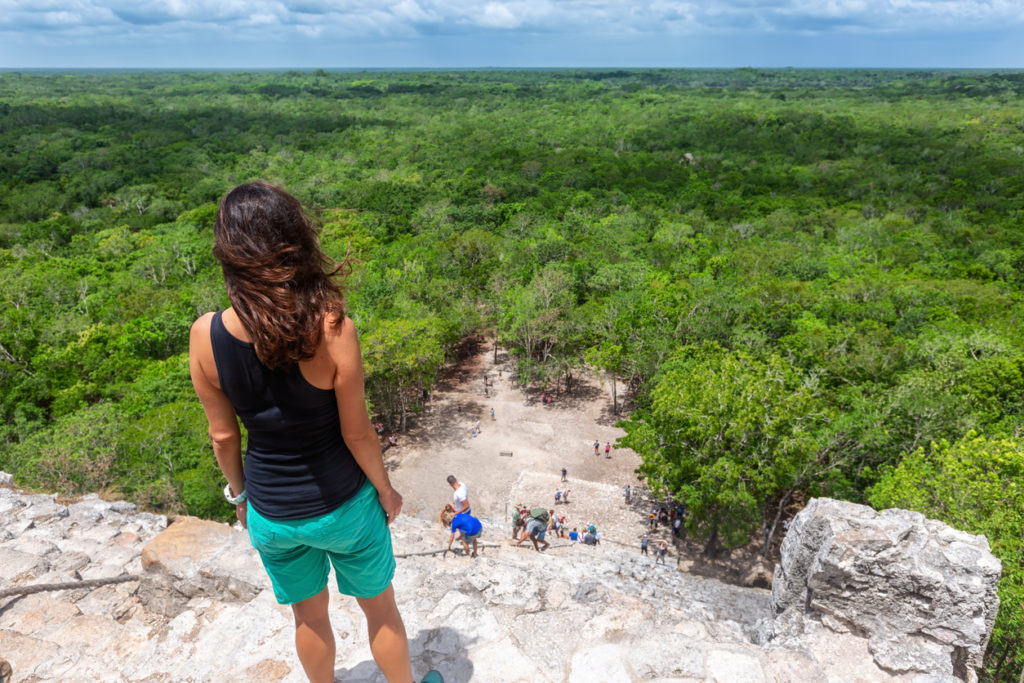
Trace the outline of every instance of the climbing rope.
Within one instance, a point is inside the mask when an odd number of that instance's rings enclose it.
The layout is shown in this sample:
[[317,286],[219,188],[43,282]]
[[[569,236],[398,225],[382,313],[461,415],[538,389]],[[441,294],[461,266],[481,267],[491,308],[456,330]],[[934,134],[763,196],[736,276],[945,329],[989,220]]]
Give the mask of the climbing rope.
[[[424,551],[396,554],[395,553],[395,558],[405,558],[417,556],[426,556],[446,553],[450,551],[445,548],[436,550]],[[478,547],[483,548],[496,548],[503,547],[499,544],[478,544]],[[458,552],[454,549],[449,552],[455,554]]]
[[26,595],[43,592],[87,588],[138,580],[139,575],[122,575],[122,576],[100,579],[94,579],[69,582],[14,587],[0,590],[0,598],[18,595]]

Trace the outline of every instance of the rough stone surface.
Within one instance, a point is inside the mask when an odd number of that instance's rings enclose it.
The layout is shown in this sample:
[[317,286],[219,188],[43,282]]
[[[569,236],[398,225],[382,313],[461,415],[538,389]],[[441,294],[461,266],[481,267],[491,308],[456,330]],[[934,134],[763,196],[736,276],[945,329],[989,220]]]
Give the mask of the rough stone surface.
[[[866,637],[875,663],[891,673],[923,673],[972,680],[981,662],[998,608],[997,586],[1001,571],[1000,561],[991,554],[986,538],[963,533],[915,512],[894,509],[877,512],[868,507],[830,499],[814,499],[796,516],[783,543],[781,564],[776,567],[772,597],[773,611],[778,615],[803,614],[833,630]],[[791,637],[801,630],[800,619],[776,619],[773,633]]]
[[180,518],[141,549],[141,561],[145,572],[139,598],[150,610],[172,617],[184,610],[189,600],[200,595],[230,598],[243,602],[253,599],[262,589],[270,586],[269,580],[263,571],[257,554],[250,544],[246,534],[237,533],[228,525],[186,516]]
[[[400,557],[394,583],[408,635],[416,675],[435,667],[451,682],[591,683],[692,681],[821,683],[878,682],[954,683],[946,661],[935,660],[931,672],[901,671],[906,653],[881,628],[870,634],[844,613],[785,609],[774,619],[769,591],[736,587],[681,572],[609,543],[595,548],[556,541],[546,553],[511,546],[489,547],[474,561],[460,555]],[[141,574],[141,579],[98,587],[0,599],[0,654],[12,664],[15,681],[113,680],[120,681],[305,681],[294,652],[291,609],[277,604],[244,531],[184,516],[168,526],[166,519],[92,497],[63,507],[47,496],[28,496],[0,487],[0,587],[79,578]],[[336,680],[383,683],[370,654],[363,616],[354,600],[338,595],[331,584],[331,617],[337,640]],[[391,527],[396,553],[412,553],[444,547],[449,534],[435,524],[403,515]],[[932,636],[914,635],[926,641],[918,650],[927,654],[947,645]],[[811,595],[785,583],[789,595]],[[975,557],[959,545],[953,556]],[[485,530],[501,528],[485,520]]]

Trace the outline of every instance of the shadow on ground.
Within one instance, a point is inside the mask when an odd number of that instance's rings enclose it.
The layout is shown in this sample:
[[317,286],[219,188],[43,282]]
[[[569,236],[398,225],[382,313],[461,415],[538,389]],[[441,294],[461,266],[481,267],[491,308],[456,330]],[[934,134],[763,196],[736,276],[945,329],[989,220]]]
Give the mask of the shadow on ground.
[[[413,666],[414,680],[418,681],[431,669],[435,669],[443,675],[445,683],[466,683],[472,679],[474,668],[468,656],[467,644],[460,632],[448,627],[421,630],[409,643]],[[343,681],[347,683],[385,683],[386,680],[373,660],[369,660],[360,663],[350,669],[342,668],[335,670],[335,681]]]

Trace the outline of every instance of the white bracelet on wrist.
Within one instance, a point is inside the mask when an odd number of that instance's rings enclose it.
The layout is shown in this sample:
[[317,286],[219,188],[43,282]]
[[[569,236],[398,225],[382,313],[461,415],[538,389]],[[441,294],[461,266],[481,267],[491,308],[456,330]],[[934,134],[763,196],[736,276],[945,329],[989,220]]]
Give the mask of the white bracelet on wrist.
[[247,495],[244,489],[236,496],[232,496],[230,484],[225,486],[223,493],[226,500],[229,504],[237,505],[247,500]]

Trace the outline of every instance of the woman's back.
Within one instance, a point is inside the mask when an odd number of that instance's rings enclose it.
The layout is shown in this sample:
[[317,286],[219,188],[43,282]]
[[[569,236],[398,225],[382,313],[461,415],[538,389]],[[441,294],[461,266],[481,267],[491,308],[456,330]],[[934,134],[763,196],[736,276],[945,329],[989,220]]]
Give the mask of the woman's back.
[[[214,314],[210,324],[210,339],[220,386],[248,431],[245,468],[247,496],[255,508],[269,519],[303,519],[331,511],[355,494],[365,481],[365,476],[354,460],[341,435],[335,390],[313,386],[297,363],[287,370],[266,368],[256,356],[252,343],[236,337],[225,326],[222,312]],[[329,384],[329,378],[313,376],[314,380]],[[316,370],[315,363],[306,370]]]

